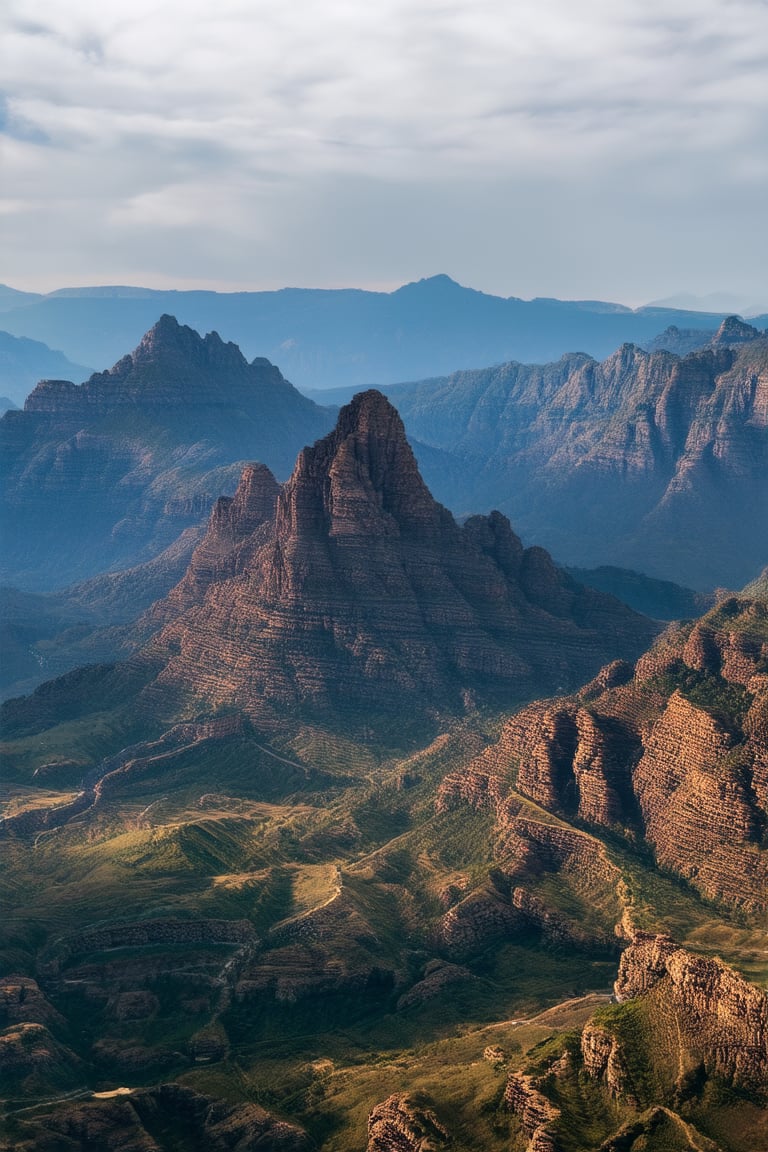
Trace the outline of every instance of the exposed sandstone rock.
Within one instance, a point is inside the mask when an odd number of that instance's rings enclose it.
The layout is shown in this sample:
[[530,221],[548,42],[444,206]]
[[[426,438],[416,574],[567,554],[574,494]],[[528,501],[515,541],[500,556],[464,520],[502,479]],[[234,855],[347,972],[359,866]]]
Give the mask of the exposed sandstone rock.
[[433,1111],[410,1095],[400,1093],[392,1095],[373,1109],[368,1117],[368,1139],[367,1152],[429,1152],[450,1142],[450,1136]]
[[53,1027],[64,1025],[64,1020],[47,1000],[35,980],[26,976],[11,975],[0,978],[0,1028],[19,1023],[33,1023]]
[[560,1147],[553,1127],[560,1118],[560,1112],[539,1090],[534,1079],[522,1073],[514,1072],[509,1076],[504,1095],[504,1102],[508,1109],[519,1119],[523,1129],[529,1140],[527,1152],[559,1152]]
[[535,872],[536,856],[521,837],[520,796],[527,797],[556,814],[619,830],[632,840],[641,832],[663,867],[684,877],[707,898],[750,911],[761,911],[768,903],[768,854],[765,849],[768,814],[768,608],[764,602],[727,596],[697,624],[671,627],[638,663],[631,681],[623,670],[591,683],[575,697],[529,705],[507,721],[497,742],[442,782],[438,804],[441,809],[464,803],[495,812],[499,859],[518,860],[517,877]]
[[62,951],[68,957],[80,954],[117,948],[143,947],[158,944],[235,943],[240,944],[254,942],[256,938],[251,922],[243,920],[185,920],[152,919],[130,923],[108,925],[101,928],[91,929],[65,940]]
[[[710,345],[681,358],[662,348],[649,353],[627,343],[601,363],[576,354],[549,365],[510,364],[397,387],[389,393],[403,415],[410,435],[442,453],[429,478],[439,497],[459,500],[462,508],[480,507],[493,499],[526,537],[538,540],[555,555],[577,566],[618,565],[701,589],[743,586],[766,561],[768,508],[764,479],[768,457],[768,338],[733,318]],[[447,470],[443,461],[446,453],[459,467]]]
[[541,549],[525,552],[504,516],[474,517],[462,527],[433,499],[420,476],[399,416],[382,394],[372,391],[357,396],[341,413],[335,431],[300,454],[290,480],[279,491],[272,521],[264,519],[275,494],[269,477],[247,471],[232,502],[218,506],[185,579],[154,613],[169,622],[146,650],[146,658],[164,663],[156,690],[193,690],[211,705],[236,703],[262,723],[289,707],[339,713],[365,707],[367,719],[396,708],[418,714],[439,706],[462,712],[468,699],[510,698],[581,681],[608,657],[639,651],[656,628],[610,598],[572,583]]
[[584,1069],[592,1078],[603,1079],[612,1095],[637,1104],[637,1100],[623,1049],[617,1037],[593,1022],[589,1022],[583,1029],[581,1039],[581,1051]]
[[81,1075],[82,1063],[73,1051],[59,1044],[43,1024],[23,1022],[11,1026],[0,1031],[0,1079],[15,1092],[43,1092],[52,1086],[72,1084]]
[[402,1011],[422,1004],[441,995],[445,988],[474,979],[472,973],[463,966],[436,961],[427,967],[424,977],[405,992],[397,1001],[397,1010]]
[[689,879],[708,897],[751,908],[763,906],[768,895],[768,862],[757,849],[764,821],[755,804],[754,790],[732,755],[737,741],[720,722],[676,692],[645,741],[645,750],[634,774],[634,786],[643,815],[646,835],[655,848],[659,862]]
[[678,946],[667,936],[639,934],[623,954],[615,989],[619,1002],[638,997],[653,997],[658,1003],[660,1012],[675,1021],[677,1041],[682,1051],[703,1064],[706,1070],[738,1086],[764,1092],[768,1079],[768,996],[720,961],[695,955]]
[[439,923],[438,940],[452,956],[462,957],[505,937],[514,937],[526,928],[526,920],[508,901],[492,890],[479,890],[472,893],[448,911]]

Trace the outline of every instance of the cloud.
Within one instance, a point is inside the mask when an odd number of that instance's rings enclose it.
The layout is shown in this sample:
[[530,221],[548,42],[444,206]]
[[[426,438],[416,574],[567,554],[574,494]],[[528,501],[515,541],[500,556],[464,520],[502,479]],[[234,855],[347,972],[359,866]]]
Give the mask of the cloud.
[[[358,225],[397,204],[401,219],[388,230],[401,267],[422,260],[417,274],[429,272],[434,246],[410,223],[428,202],[442,198],[455,215],[438,266],[455,272],[477,267],[458,232],[477,204],[488,205],[487,232],[472,224],[474,242],[486,255],[478,273],[484,287],[508,277],[510,293],[524,289],[493,264],[492,251],[504,218],[515,235],[523,212],[545,250],[516,272],[519,281],[559,293],[552,236],[563,246],[560,283],[576,283],[568,265],[582,256],[578,230],[599,243],[601,220],[617,215],[610,194],[626,205],[625,240],[629,244],[639,225],[656,241],[638,259],[635,279],[657,295],[684,287],[710,291],[722,286],[658,264],[659,252],[691,258],[671,229],[697,222],[699,238],[725,219],[736,238],[758,225],[759,201],[766,191],[768,5],[762,0],[546,0],[370,0],[298,0],[283,6],[271,0],[109,0],[10,0],[0,27],[7,98],[2,161],[8,202],[3,220],[19,229],[7,246],[6,280],[43,275],[46,255],[34,249],[45,234],[50,279],[110,276],[105,258],[149,282],[164,275],[189,275],[191,235],[200,246],[199,273],[234,283],[285,282],[290,267],[300,282],[333,282],[342,274],[382,281],[392,261]],[[741,265],[713,268],[711,276],[761,276],[754,237]],[[614,255],[610,281],[635,296],[629,272]],[[216,271],[207,272],[202,253],[214,251]],[[306,257],[285,250],[298,239]],[[556,279],[540,285],[539,266]],[[350,189],[367,200],[350,204]]]

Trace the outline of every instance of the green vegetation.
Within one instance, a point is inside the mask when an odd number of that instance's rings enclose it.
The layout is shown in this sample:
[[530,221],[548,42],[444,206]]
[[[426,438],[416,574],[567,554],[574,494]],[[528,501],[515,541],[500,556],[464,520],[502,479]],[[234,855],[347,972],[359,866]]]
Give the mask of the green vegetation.
[[669,696],[676,690],[697,707],[707,712],[727,727],[740,729],[752,701],[751,695],[739,685],[731,683],[716,675],[690,668],[680,660],[677,666],[654,678],[650,683],[650,687]]
[[[447,773],[462,768],[483,746],[495,724],[470,722],[405,755],[307,726],[275,745],[258,732],[162,751],[114,780],[97,806],[64,826],[8,840],[0,893],[8,912],[0,930],[0,960],[6,971],[57,971],[56,978],[42,984],[65,1023],[56,1035],[82,1062],[79,1083],[99,1086],[176,1079],[232,1101],[253,1100],[302,1124],[319,1144],[336,1152],[359,1152],[369,1110],[393,1091],[419,1093],[451,1131],[456,1152],[525,1148],[518,1122],[501,1106],[506,1076],[513,1068],[536,1074],[564,1116],[563,1152],[591,1151],[637,1113],[580,1072],[577,1032],[592,1013],[623,1041],[643,1105],[668,1095],[668,1077],[655,1028],[642,1005],[604,1005],[616,974],[615,926],[628,902],[637,926],[667,931],[703,952],[718,952],[753,978],[768,976],[761,931],[703,902],[685,883],[659,873],[648,854],[607,833],[603,844],[625,886],[552,862],[521,877],[527,890],[583,933],[584,945],[554,944],[533,925],[479,939],[455,956],[441,942],[439,926],[449,907],[472,893],[503,901],[518,879],[507,880],[498,858],[494,814],[464,806],[436,814],[436,789]],[[29,732],[6,745],[20,780],[9,792],[8,814],[71,800],[76,765],[52,779],[31,775],[50,755],[95,757],[133,740],[130,715],[118,708],[75,718],[39,738]],[[256,935],[248,945],[201,939],[89,948],[73,940],[101,926],[147,920],[195,925],[201,921],[247,921]],[[697,678],[683,686],[733,718],[746,694],[725,695],[716,679]],[[399,1005],[400,998],[445,964],[460,965],[460,976]],[[672,1119],[642,1137],[653,1152],[675,1147],[682,1128]],[[525,817],[557,827],[563,822],[520,797]],[[134,1013],[118,997],[136,988],[151,998]],[[503,1061],[482,1059],[488,1045],[502,1048]],[[567,1053],[568,1070],[554,1077],[548,1070]],[[702,1104],[698,1131],[712,1111]],[[54,1074],[36,1095],[57,1087]]]

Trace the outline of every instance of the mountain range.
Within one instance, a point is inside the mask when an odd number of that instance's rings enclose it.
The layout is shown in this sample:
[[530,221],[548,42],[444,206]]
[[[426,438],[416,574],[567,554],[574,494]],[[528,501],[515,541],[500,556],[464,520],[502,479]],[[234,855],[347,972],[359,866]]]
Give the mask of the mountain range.
[[420,460],[426,477],[438,496],[458,513],[495,506],[510,516],[524,539],[536,539],[561,560],[575,566],[617,565],[702,590],[721,586],[740,588],[763,566],[768,549],[768,492],[764,480],[768,459],[768,336],[734,317],[725,321],[707,346],[682,357],[665,350],[650,352],[626,344],[601,363],[577,353],[545,366],[511,364],[388,388],[387,394],[402,415],[410,436],[436,453]]
[[[751,1152],[768,1146],[768,603],[764,525],[768,339],[735,317],[686,355],[625,345],[601,363],[580,352],[549,365],[512,364],[356,394],[338,412],[301,395],[271,363],[163,315],[130,355],[81,384],[47,380],[1,422],[7,569],[23,587],[0,590],[11,679],[38,687],[1,705],[0,1050],[2,1152],[358,1152]],[[750,572],[744,592],[694,592],[642,572],[695,572],[691,587],[711,587],[715,572]],[[540,543],[548,533],[589,570],[562,569]],[[664,627],[613,597],[615,589],[673,621]],[[637,549],[639,573],[593,564]]]
[[81,381],[91,374],[91,370],[68,359],[63,353],[54,351],[45,344],[25,337],[17,337],[0,330],[0,386],[2,410],[22,406],[26,398],[41,378],[63,378]]
[[[64,289],[42,296],[14,293],[0,294],[0,326],[9,333],[42,341],[81,364],[108,365],[134,345],[163,312],[200,331],[217,330],[225,340],[237,342],[247,357],[266,356],[279,364],[289,379],[300,388],[367,387],[475,368],[511,360],[547,362],[575,349],[603,359],[625,341],[643,345],[669,326],[715,330],[727,313],[686,311],[662,306],[634,310],[608,302],[502,298],[464,287],[443,274],[406,285],[391,293],[356,290],[285,289],[265,292],[162,291],[127,287]],[[759,327],[768,325],[768,316],[752,320]]]
[[[548,365],[510,364],[387,388],[387,395],[401,414],[427,482],[443,502],[461,516],[496,508],[510,516],[524,540],[543,543],[559,560],[575,567],[618,566],[707,592],[717,586],[740,587],[762,569],[768,549],[766,494],[768,339],[754,327],[730,317],[705,347],[684,356],[625,345],[602,363],[577,353]],[[41,381],[21,412],[8,412],[0,422],[6,535],[2,580],[37,592],[145,561],[171,545],[181,530],[202,523],[218,493],[233,493],[244,460],[255,457],[285,478],[298,449],[330,428],[336,411],[299,394],[264,358],[248,363],[239,350],[213,333],[205,338],[166,316],[151,329],[134,352],[81,386],[59,381]],[[337,389],[328,398],[350,398]]]
[[657,628],[610,597],[578,587],[539,547],[525,549],[499,513],[457,524],[424,487],[395,408],[379,393],[367,392],[341,411],[334,429],[300,456],[283,486],[260,464],[247,464],[234,497],[221,498],[179,584],[145,614],[150,640],[123,665],[82,667],[3,707],[5,897],[8,913],[0,930],[0,1062],[9,1093],[2,1139],[17,1152],[273,1147],[422,1152],[428,1147],[553,1152],[749,1152],[768,1135],[765,966],[768,608],[763,598],[727,596],[697,622],[673,626],[653,642]]

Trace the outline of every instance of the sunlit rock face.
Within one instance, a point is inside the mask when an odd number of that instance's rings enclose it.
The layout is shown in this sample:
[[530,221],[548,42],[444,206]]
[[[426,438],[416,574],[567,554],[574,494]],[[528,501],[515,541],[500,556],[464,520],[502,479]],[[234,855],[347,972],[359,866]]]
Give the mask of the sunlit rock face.
[[262,719],[271,709],[303,706],[321,711],[360,708],[389,713],[402,706],[412,713],[437,708],[460,710],[479,697],[512,701],[573,686],[592,675],[606,658],[641,650],[655,627],[611,598],[573,583],[541,548],[524,549],[504,516],[473,517],[462,526],[432,497],[420,475],[397,412],[380,393],[369,390],[343,409],[334,432],[300,453],[291,477],[280,489],[264,469],[247,467],[233,500],[219,502],[184,579],[153,614],[165,627],[150,649],[152,658],[165,661],[159,685],[191,688],[213,704],[235,703]]
[[450,777],[443,786],[444,794],[504,812],[511,786],[549,811],[646,840],[661,867],[686,879],[704,898],[751,913],[764,911],[768,903],[768,854],[764,848],[768,810],[768,605],[758,599],[729,597],[694,624],[672,627],[633,669],[617,661],[575,695],[561,700],[533,703],[512,716],[503,727],[498,741],[474,760],[460,778]]

